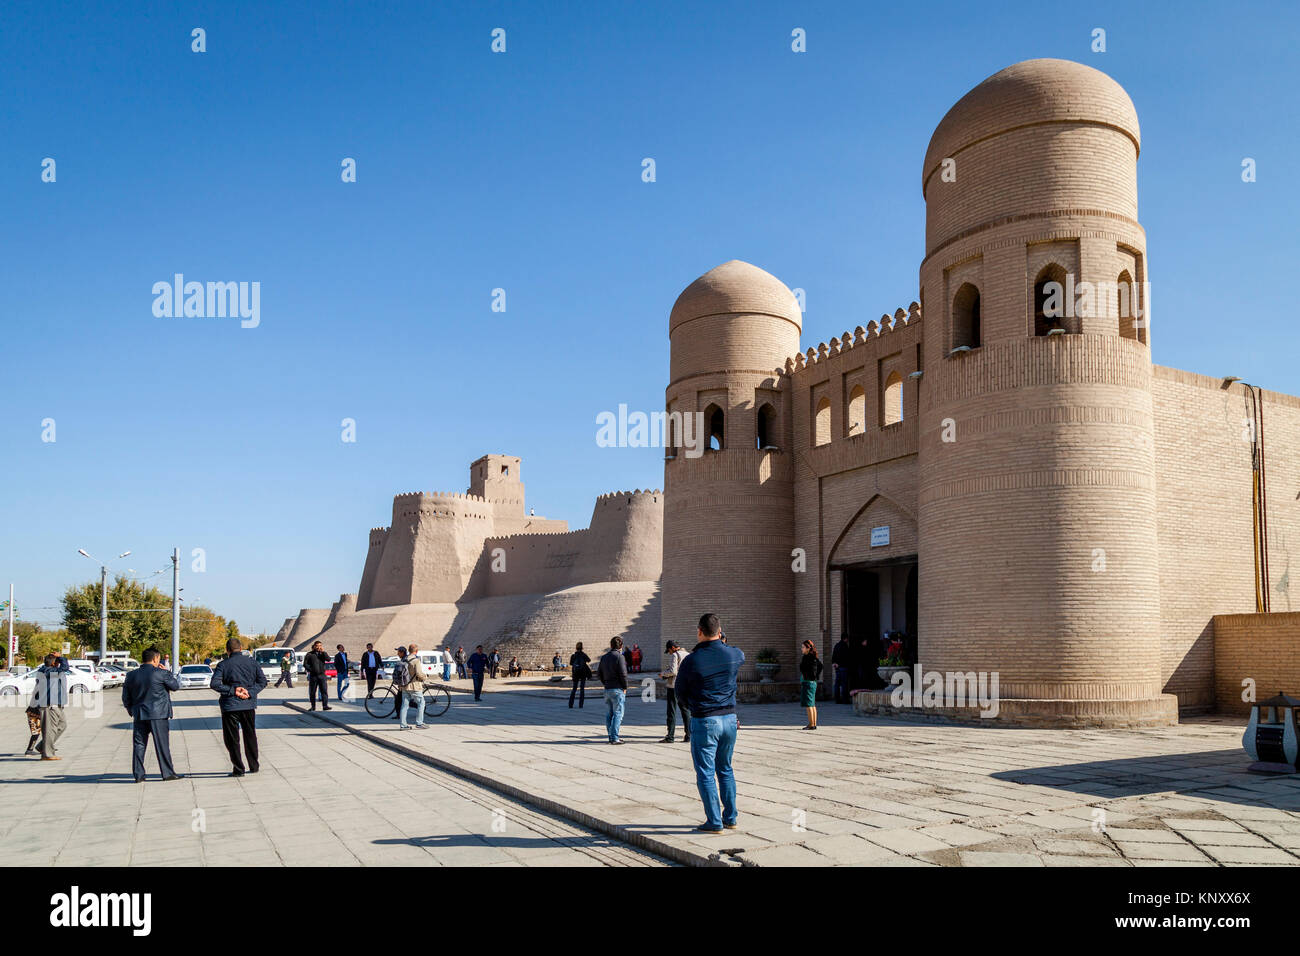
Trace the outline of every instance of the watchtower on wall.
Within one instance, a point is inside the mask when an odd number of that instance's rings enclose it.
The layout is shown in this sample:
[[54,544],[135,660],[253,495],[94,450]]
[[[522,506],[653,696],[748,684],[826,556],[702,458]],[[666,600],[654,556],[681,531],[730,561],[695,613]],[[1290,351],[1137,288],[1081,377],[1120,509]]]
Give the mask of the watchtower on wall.
[[487,454],[474,461],[470,467],[470,484],[469,493],[493,502],[504,504],[517,503],[522,508],[524,501],[524,487],[520,475],[521,458],[505,455]]
[[[1155,471],[1150,358],[1142,283],[1146,280],[1145,234],[1137,219],[1136,164],[1141,143],[1136,110],[1121,86],[1098,70],[1063,60],[1030,60],[994,74],[961,99],[938,124],[925,156],[922,185],[926,206],[926,256],[920,268],[922,307],[927,316],[919,441],[920,661],[927,670],[999,672],[1004,710],[1036,716],[1147,720],[1176,714],[1174,697],[1161,694]],[[1117,283],[1132,283],[1137,297],[1115,295]]]
[[789,394],[780,384],[775,371],[799,348],[802,312],[792,292],[774,276],[748,263],[732,260],[701,276],[679,296],[670,314],[670,381],[665,395],[671,434],[665,462],[664,537],[661,636],[688,646],[694,640],[700,614],[717,612],[730,642],[747,652],[749,674],[756,651],[768,646],[778,651],[788,674],[795,664],[794,604],[791,565],[793,514]]

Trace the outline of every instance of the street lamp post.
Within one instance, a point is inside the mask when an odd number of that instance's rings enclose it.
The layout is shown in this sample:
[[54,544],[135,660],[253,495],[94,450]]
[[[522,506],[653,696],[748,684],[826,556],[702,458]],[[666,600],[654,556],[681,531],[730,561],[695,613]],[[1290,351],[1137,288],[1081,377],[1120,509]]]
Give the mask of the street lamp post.
[[[101,604],[99,661],[104,661],[107,651],[107,593],[106,584],[107,568],[105,564],[101,563]],[[78,549],[78,553],[92,560],[97,560],[84,549]],[[118,560],[131,554],[129,550],[117,556],[114,560]]]

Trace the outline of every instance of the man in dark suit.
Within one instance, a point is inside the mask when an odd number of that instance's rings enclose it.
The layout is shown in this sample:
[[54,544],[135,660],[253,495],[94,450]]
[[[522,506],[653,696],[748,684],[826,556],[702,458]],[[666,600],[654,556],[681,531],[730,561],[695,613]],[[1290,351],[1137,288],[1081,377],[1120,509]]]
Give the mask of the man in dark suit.
[[210,687],[220,695],[219,704],[221,713],[223,738],[233,766],[230,776],[238,777],[245,774],[245,766],[240,754],[240,737],[242,732],[244,749],[248,763],[247,772],[255,773],[259,771],[258,748],[255,725],[256,695],[268,684],[263,669],[249,656],[242,653],[242,643],[235,637],[227,641],[228,656],[214,670]]
[[155,753],[163,781],[182,779],[183,775],[175,773],[169,747],[169,722],[173,714],[171,692],[179,690],[180,685],[175,675],[161,666],[160,651],[151,647],[143,652],[141,666],[128,674],[122,686],[122,704],[133,718],[133,746],[132,769],[135,782],[142,783],[146,777],[144,759],[149,737],[153,737]]
[[381,659],[377,652],[373,648],[373,644],[367,642],[366,651],[361,655],[360,665],[367,684],[367,698],[373,697],[373,692]]

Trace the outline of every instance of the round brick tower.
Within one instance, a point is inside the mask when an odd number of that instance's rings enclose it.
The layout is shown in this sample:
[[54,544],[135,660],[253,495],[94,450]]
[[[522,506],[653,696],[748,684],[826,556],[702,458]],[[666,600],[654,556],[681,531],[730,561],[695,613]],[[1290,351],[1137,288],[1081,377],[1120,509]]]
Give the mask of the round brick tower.
[[791,416],[788,391],[780,389],[776,371],[798,350],[802,314],[793,293],[776,278],[752,265],[732,259],[700,277],[680,294],[670,315],[670,382],[665,393],[670,435],[665,464],[661,634],[687,647],[693,646],[699,617],[706,612],[718,613],[730,643],[746,651],[747,661],[742,678],[753,678],[755,652],[768,646],[779,652],[784,679],[795,675],[796,650],[792,572],[793,506],[790,455]]
[[1176,722],[1176,698],[1162,694],[1150,356],[1142,284],[1146,279],[1145,234],[1137,219],[1136,165],[1141,143],[1135,108],[1121,86],[1097,70],[1069,61],[1042,59],[1016,64],[986,79],[960,100],[939,123],[925,156],[926,254],[919,273],[927,327],[920,398],[919,497],[919,658],[925,671],[999,673],[1000,716],[1022,721],[1085,727]]

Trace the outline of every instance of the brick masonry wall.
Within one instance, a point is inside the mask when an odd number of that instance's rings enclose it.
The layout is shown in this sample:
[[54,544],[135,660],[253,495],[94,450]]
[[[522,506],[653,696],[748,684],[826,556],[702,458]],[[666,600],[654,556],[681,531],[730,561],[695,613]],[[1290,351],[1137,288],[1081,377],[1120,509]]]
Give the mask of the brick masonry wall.
[[1247,715],[1252,703],[1243,700],[1243,680],[1253,680],[1255,700],[1267,699],[1280,692],[1300,697],[1300,611],[1265,614],[1232,614],[1214,615],[1212,622],[1213,644],[1214,698],[1218,711]]

